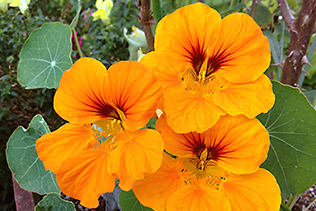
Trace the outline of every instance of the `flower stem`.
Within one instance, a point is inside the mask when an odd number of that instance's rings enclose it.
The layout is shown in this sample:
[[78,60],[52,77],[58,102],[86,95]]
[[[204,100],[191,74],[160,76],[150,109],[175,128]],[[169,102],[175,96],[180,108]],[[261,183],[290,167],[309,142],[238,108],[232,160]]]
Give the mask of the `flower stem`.
[[80,58],[84,57],[83,56],[79,43],[76,33],[75,29],[74,28],[72,29],[74,36],[74,37],[78,51]]

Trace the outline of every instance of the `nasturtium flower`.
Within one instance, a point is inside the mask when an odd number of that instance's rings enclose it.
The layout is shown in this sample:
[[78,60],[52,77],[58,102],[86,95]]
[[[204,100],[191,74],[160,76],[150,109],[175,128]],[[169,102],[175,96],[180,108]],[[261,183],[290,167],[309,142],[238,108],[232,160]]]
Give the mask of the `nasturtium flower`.
[[158,211],[215,210],[279,210],[281,200],[280,189],[273,175],[267,171],[259,168],[262,163],[266,159],[269,147],[269,134],[261,123],[256,119],[249,119],[243,115],[234,116],[234,117],[228,115],[222,116],[216,124],[206,131],[202,133],[193,132],[185,133],[176,133],[168,126],[164,113],[158,120],[156,126],[157,130],[161,133],[165,144],[165,150],[177,158],[173,158],[167,154],[164,154],[164,159],[160,168],[153,174],[145,173],[144,179],[134,182],[133,189],[135,195],[142,204]]
[[19,7],[20,11],[24,14],[24,13],[28,8],[28,6],[30,2],[30,0],[13,0],[12,2],[11,0],[10,7]]
[[81,58],[68,70],[64,72],[54,99],[54,108],[59,115],[69,122],[53,132],[45,134],[36,141],[36,149],[39,157],[43,162],[46,170],[51,170],[56,176],[58,185],[62,192],[72,197],[80,200],[83,206],[93,208],[98,206],[98,198],[102,193],[114,191],[115,178],[120,179],[120,187],[127,191],[131,189],[134,182],[143,178],[145,172],[154,173],[159,168],[162,161],[163,143],[161,136],[158,131],[144,128],[150,118],[154,115],[162,95],[157,78],[140,63],[132,61],[119,62],[111,66],[108,70],[99,62],[91,58]]
[[176,10],[171,14],[165,16],[157,25],[155,39],[155,51],[146,54],[141,61],[145,65],[155,73],[164,88],[164,110],[167,116],[167,120],[172,129],[179,133],[194,131],[201,133],[208,129],[217,122],[220,117],[226,114],[233,116],[242,114],[251,119],[263,112],[267,112],[273,105],[275,99],[270,81],[264,74],[270,63],[270,52],[268,39],[263,34],[260,28],[249,15],[242,13],[234,13],[227,16],[222,19],[219,13],[215,10],[202,3],[195,3]]
[[161,167],[154,174],[145,173],[144,179],[136,181],[133,186],[133,191],[140,203],[157,211],[189,211],[198,210],[205,211],[212,210],[235,211],[254,210],[279,211],[281,202],[281,194],[280,189],[273,175],[266,170],[260,168],[253,173],[247,174],[236,175],[225,171],[220,177],[207,177],[197,178],[194,173],[189,171],[183,163],[181,158],[173,158],[165,153]]
[[169,127],[164,114],[157,120],[156,127],[161,134],[165,144],[165,150],[169,153],[183,159],[186,167],[190,172],[194,172],[197,177],[212,176],[219,174],[224,170],[236,174],[246,174],[255,172],[259,167],[262,162],[266,159],[270,144],[268,132],[257,118],[249,119],[243,115],[239,115],[234,117],[228,115],[222,116],[216,124],[208,130],[202,133],[193,132],[185,133],[176,133]]
[[65,71],[62,77],[54,99],[54,108],[59,115],[66,120],[75,124],[81,124],[92,123],[107,131],[115,131],[122,126],[125,130],[134,131],[144,127],[155,112],[162,94],[157,78],[153,74],[147,70],[145,66],[137,62],[131,61],[123,61],[111,66],[108,71],[103,64],[92,58],[81,58],[67,71]]
[[111,0],[97,0],[95,4],[98,10],[92,14],[93,18],[93,21],[95,21],[99,19],[101,19],[102,22],[107,25],[111,23],[110,22],[109,16],[113,7],[113,1]]

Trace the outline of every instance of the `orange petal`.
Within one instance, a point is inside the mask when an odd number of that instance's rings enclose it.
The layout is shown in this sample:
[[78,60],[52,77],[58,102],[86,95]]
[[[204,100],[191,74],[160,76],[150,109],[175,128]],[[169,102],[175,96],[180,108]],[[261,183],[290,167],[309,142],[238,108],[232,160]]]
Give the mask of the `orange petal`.
[[204,134],[196,133],[197,132],[184,133],[182,134],[176,133],[171,129],[167,123],[165,114],[164,114],[157,120],[156,125],[156,129],[161,133],[164,143],[165,150],[169,153],[175,156],[182,157],[191,157],[193,156],[202,149],[202,151],[205,147],[204,139],[205,140]]
[[230,205],[228,201],[225,197],[222,191],[217,190],[214,186],[208,186],[206,178],[198,181],[192,185],[187,185],[179,189],[173,193],[167,202],[167,211],[201,211],[220,210],[227,211],[231,210]]
[[182,167],[180,163],[167,154],[163,152],[163,161],[161,166],[158,171],[152,174],[146,173],[144,179],[136,181],[133,186],[133,192],[140,202],[142,204],[155,210],[160,211],[164,211],[166,208],[166,204],[168,199],[174,192],[185,184],[183,176],[181,174]]
[[[182,60],[191,64],[192,62],[192,57],[196,57],[197,60],[202,59],[207,49],[212,49],[216,43],[220,35],[221,17],[219,13],[215,10],[202,3],[195,3],[181,8],[161,19],[157,26],[155,38],[155,49],[158,51],[162,51],[166,53],[172,53],[178,56]],[[196,18],[198,17],[204,17],[202,18]]]
[[111,104],[111,99],[109,95],[110,94],[109,89],[108,74],[106,69],[102,63],[92,58],[81,58],[73,64],[73,65],[69,70],[65,71],[60,81],[54,100],[54,107],[57,113],[63,118],[72,123],[84,124],[85,123],[92,123],[112,115],[116,111]]
[[69,156],[83,150],[93,147],[98,141],[94,135],[93,131],[90,126],[82,125],[75,125],[69,123],[64,125],[57,130],[53,132],[45,134],[36,141],[36,150],[40,159],[44,164],[46,170],[50,170],[54,173],[60,166],[63,161]]
[[253,19],[253,18],[246,14],[242,13],[234,13],[223,18],[220,33],[221,35],[213,52],[223,52],[223,66],[217,71],[221,76],[227,80],[232,82],[239,83],[250,82],[255,80],[264,73],[265,70],[269,67],[271,58],[269,44],[267,37],[264,36],[261,29]]
[[118,144],[111,154],[110,159],[108,163],[108,169],[109,173],[114,174],[116,178],[120,180],[120,186],[123,190],[128,191],[132,188],[133,183],[137,180],[144,178],[144,172],[151,173],[157,171],[160,166],[162,161],[163,143],[161,136],[156,130],[147,129],[143,129],[132,133],[126,131],[125,133],[119,134],[117,138]]
[[115,178],[107,172],[107,165],[109,157],[108,153],[103,145],[99,148],[86,150],[76,153],[69,157],[64,161],[59,169],[56,174],[57,183],[61,191],[67,195],[79,200],[81,205],[90,208],[96,208],[99,204],[98,199],[100,195],[106,192],[113,192],[115,185]]
[[214,104],[210,94],[201,96],[198,94],[190,93],[192,92],[186,90],[182,87],[175,88],[171,87],[165,91],[164,100],[164,104],[165,110],[167,117],[167,121],[169,125],[175,132],[180,133],[187,133],[193,131],[200,133],[205,131],[215,124],[220,117],[227,113],[218,106]]
[[270,143],[269,138],[269,134],[259,120],[255,119],[249,119],[242,115],[232,117],[228,115],[224,115],[212,128],[205,132],[205,143],[213,160],[222,168],[229,172],[240,174],[251,173],[255,172],[266,158],[269,148]]
[[154,51],[145,55],[140,61],[143,64],[151,71],[157,76],[157,78],[161,83],[164,89],[169,87],[182,85],[181,84],[181,77],[182,73],[185,69],[184,68],[182,64],[181,66],[181,61],[177,62],[175,62],[177,59],[174,55],[169,53],[170,54],[168,54],[164,52]]
[[214,103],[219,106],[229,114],[233,116],[240,114],[244,114],[249,118],[253,118],[262,112],[266,113],[271,109],[274,103],[275,99],[272,89],[272,85],[270,81],[266,75],[261,75],[256,81],[249,83],[242,84],[232,83],[228,83],[221,88],[217,91],[215,91],[213,99]]
[[264,169],[259,169],[258,171],[252,174],[249,174],[237,176],[231,176],[226,179],[223,183],[223,190],[227,199],[228,199],[231,204],[232,210],[237,211],[254,210],[252,211],[278,210],[280,209],[281,199],[281,193],[278,185],[274,177],[271,173]]
[[118,109],[122,110],[126,117],[123,123],[124,128],[130,131],[134,131],[139,129],[145,126],[148,122],[151,117],[155,112],[158,106],[159,101],[162,96],[161,86],[154,75],[150,72],[149,72],[145,66],[137,62],[133,61],[123,61],[117,63],[109,68],[109,81],[111,89],[111,95],[113,99],[113,102]]

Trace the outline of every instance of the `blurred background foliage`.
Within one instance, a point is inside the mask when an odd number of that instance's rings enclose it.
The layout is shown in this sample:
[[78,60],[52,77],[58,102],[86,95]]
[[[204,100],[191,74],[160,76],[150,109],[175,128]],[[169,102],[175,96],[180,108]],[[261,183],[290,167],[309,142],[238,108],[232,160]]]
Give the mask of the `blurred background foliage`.
[[[18,8],[9,8],[7,12],[0,15],[0,113],[0,182],[0,211],[9,210],[15,210],[13,195],[11,174],[7,166],[4,153],[7,140],[17,126],[21,125],[26,128],[32,117],[39,113],[43,115],[51,130],[57,129],[63,122],[55,113],[53,109],[53,98],[55,90],[44,89],[28,90],[20,86],[16,79],[18,57],[23,44],[32,31],[46,22],[58,21],[69,25],[77,12],[78,0],[31,0],[28,11],[23,15]],[[123,29],[126,28],[131,31],[132,25],[141,28],[138,18],[138,10],[135,0],[114,0],[114,6],[110,15],[111,24],[106,26],[100,20],[94,21],[91,15],[96,10],[95,1],[80,0],[81,10],[78,22],[75,28],[81,47],[84,56],[95,58],[100,61],[107,67],[120,60],[125,60],[129,59],[128,45],[123,35]],[[258,4],[253,5],[253,1],[235,0],[206,0],[202,1],[219,11],[223,17],[233,12],[244,12],[252,15],[268,38],[271,46],[272,60],[271,64],[278,64],[285,58],[290,40],[290,35],[278,9],[277,0],[258,0]],[[309,100],[315,106],[316,74],[316,55],[313,47],[307,48],[310,52],[307,57],[312,66],[305,66],[306,73],[302,75],[301,86]],[[161,13],[154,12],[154,17],[158,20],[180,7],[197,1],[185,0],[156,0],[155,3],[162,8]],[[278,66],[272,65],[266,72],[270,79],[280,79],[282,71]],[[301,0],[287,0],[295,18],[300,10]],[[79,58],[77,47],[73,44],[72,60],[74,61]],[[313,36],[310,43],[312,47]]]

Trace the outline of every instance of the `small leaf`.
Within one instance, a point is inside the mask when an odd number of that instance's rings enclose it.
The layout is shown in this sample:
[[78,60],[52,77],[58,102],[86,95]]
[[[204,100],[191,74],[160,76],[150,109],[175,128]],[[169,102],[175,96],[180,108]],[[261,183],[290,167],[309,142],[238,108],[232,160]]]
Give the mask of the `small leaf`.
[[53,193],[49,193],[51,194],[46,195],[37,205],[35,208],[35,211],[75,211],[75,207],[73,203],[69,201],[64,200],[60,198],[59,194]]
[[280,211],[291,211],[283,202],[281,205]]
[[277,181],[280,186],[283,198],[287,198],[290,194],[297,195],[303,192],[314,184],[316,180],[316,112],[307,100],[305,96],[296,88],[287,85],[283,85],[273,80],[273,90],[276,97],[276,101],[274,106],[268,113],[259,115],[258,118],[269,132],[271,144],[269,151],[267,160],[262,165],[262,167],[268,169],[276,177]]
[[70,25],[70,28],[73,29],[75,28],[78,22],[81,10],[80,0],[76,2],[74,2],[76,10],[77,10],[77,12]]
[[140,203],[134,194],[132,190],[131,190],[127,192],[126,191],[122,191],[119,197],[119,203],[121,207],[122,211],[152,211],[152,209],[144,206]]
[[28,128],[26,129],[20,126],[15,130],[9,139],[7,144],[6,155],[9,167],[14,174],[14,177],[22,188],[32,192],[36,192],[40,194],[44,194],[48,193],[53,192],[59,193],[60,191],[57,185],[55,175],[49,171],[45,171],[42,161],[39,160],[35,147],[35,141],[41,136],[46,133],[50,132],[48,127],[45,121],[42,116],[38,114],[32,120]]
[[18,66],[17,78],[20,84],[30,89],[35,88],[57,88],[59,84],[59,81],[64,71],[70,68],[72,61],[70,57],[72,49],[71,38],[71,31],[69,26],[56,22],[52,23],[46,23],[41,28],[35,29],[24,44],[20,54],[20,59]]
[[257,11],[255,19],[258,25],[261,25],[266,26],[270,23],[271,15],[271,14],[268,8],[265,6],[261,4],[258,4]]
[[238,11],[242,9],[246,9],[247,8],[246,4],[242,3],[237,3],[237,4],[233,6],[233,7],[226,10],[222,12],[219,13],[223,16],[225,16],[233,12],[236,12],[238,9]]

